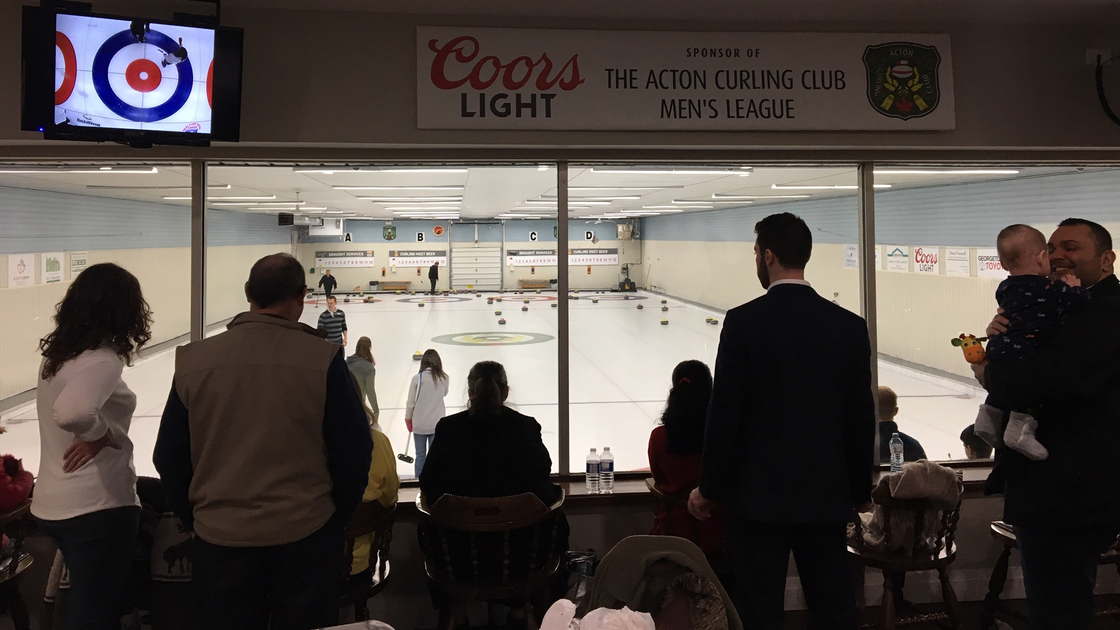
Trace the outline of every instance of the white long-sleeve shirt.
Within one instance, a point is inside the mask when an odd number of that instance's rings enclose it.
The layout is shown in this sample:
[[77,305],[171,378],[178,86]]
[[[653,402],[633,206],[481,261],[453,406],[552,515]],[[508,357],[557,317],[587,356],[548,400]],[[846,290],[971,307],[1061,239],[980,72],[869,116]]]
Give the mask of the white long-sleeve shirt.
[[[36,517],[46,520],[63,520],[103,510],[140,504],[136,491],[136,475],[133,463],[133,445],[127,434],[136,405],[136,397],[121,378],[124,365],[122,359],[109,349],[102,348],[85,352],[64,364],[54,376],[45,381],[40,374],[37,392],[37,404],[41,446],[41,459],[31,510]],[[105,447],[85,466],[69,474],[63,472],[64,454],[76,438],[86,441],[95,441],[109,432],[120,449]]]
[[436,425],[446,414],[444,399],[449,390],[448,378],[441,379],[433,377],[430,369],[426,369],[412,378],[409,388],[405,417],[412,419],[414,433],[424,435],[434,434]]

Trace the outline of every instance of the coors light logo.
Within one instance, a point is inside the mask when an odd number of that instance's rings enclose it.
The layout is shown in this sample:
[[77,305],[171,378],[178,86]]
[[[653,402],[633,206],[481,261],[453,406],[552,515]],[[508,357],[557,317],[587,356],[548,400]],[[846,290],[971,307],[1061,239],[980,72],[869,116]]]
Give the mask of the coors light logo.
[[[553,102],[557,95],[556,89],[566,92],[575,89],[585,81],[580,75],[577,55],[572,56],[558,68],[547,52],[543,52],[536,58],[522,55],[506,61],[495,55],[480,56],[481,46],[478,40],[471,36],[459,36],[442,44],[436,39],[429,40],[428,47],[435,54],[430,71],[431,83],[440,90],[454,90],[469,86],[475,93],[461,92],[461,116],[465,118],[493,116],[502,118],[512,116],[519,118],[551,118]],[[538,91],[526,93],[519,91],[530,85]]]

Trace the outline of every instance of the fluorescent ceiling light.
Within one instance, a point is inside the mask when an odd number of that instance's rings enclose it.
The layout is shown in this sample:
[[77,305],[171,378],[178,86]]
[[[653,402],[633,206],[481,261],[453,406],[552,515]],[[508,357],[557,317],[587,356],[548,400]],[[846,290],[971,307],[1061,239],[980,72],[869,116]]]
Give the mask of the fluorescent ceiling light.
[[0,174],[86,174],[90,173],[109,174],[153,174],[158,172],[157,167],[99,167],[95,166],[79,167],[72,167],[60,166],[56,167],[42,166],[9,166],[0,168]]
[[647,174],[672,175],[735,175],[743,177],[748,176],[752,173],[748,166],[738,169],[729,168],[725,169],[664,169],[640,169],[636,168],[620,169],[611,169],[591,168],[590,171],[594,173],[613,174],[634,174],[643,175]]
[[[87,185],[86,189],[117,190],[191,190],[192,186],[178,186],[140,185]],[[207,190],[227,190],[231,188],[230,184],[224,185],[208,185]]]
[[[774,184],[770,187],[775,190],[858,190],[858,185],[782,185]],[[875,184],[873,188],[891,188],[890,184]]]
[[410,205],[404,206],[394,206],[384,208],[390,211],[458,211],[461,209],[459,206],[439,205],[430,206]]
[[376,202],[413,202],[430,201],[453,202],[460,202],[464,198],[461,196],[420,196],[416,197],[398,196],[358,196],[357,199],[366,200]]
[[665,189],[679,189],[685,187],[681,185],[665,185],[667,186],[651,187],[612,186],[569,186],[568,191],[585,190],[605,190],[609,191],[622,190],[653,190],[653,191]]
[[[575,200],[579,202],[601,201],[624,200],[638,200],[642,198],[637,195],[632,195],[628,196],[569,196],[569,200]],[[542,195],[537,199],[556,201],[558,200],[558,196],[552,195]]]
[[697,201],[679,200],[673,200],[671,203],[688,207],[694,206],[729,205],[739,206],[744,205],[749,205],[753,203],[753,201],[717,200]]
[[435,185],[431,186],[333,186],[333,190],[425,190],[448,191],[462,191],[466,188],[461,185]]
[[1012,175],[1019,174],[1020,170],[1002,169],[954,169],[940,170],[918,169],[875,169],[873,174],[880,175],[986,175]]
[[283,207],[270,206],[264,207],[257,206],[246,208],[250,210],[264,210],[293,211],[297,210],[300,211],[311,211],[326,210],[326,207],[301,206]]
[[538,165],[537,171],[546,171],[550,170],[548,165],[545,165],[541,164],[543,165]]
[[380,169],[380,172],[391,173],[468,173],[468,168],[436,168],[422,167],[420,168],[388,168]]
[[714,205],[700,206],[695,206],[651,205],[643,205],[641,209],[652,209],[673,212],[683,212],[684,209],[714,209]]
[[[275,195],[268,195],[266,196],[208,196],[206,201],[221,201],[244,200],[256,200],[260,201],[277,199]],[[191,200],[192,196],[164,196],[163,200]]]
[[714,193],[711,197],[716,200],[743,200],[766,199],[800,199],[811,198],[811,195],[739,195]]
[[[581,199],[576,203],[585,206],[607,206],[611,205],[611,201],[589,201]],[[524,204],[543,205],[556,206],[559,201],[537,200],[526,200]]]
[[208,205],[219,206],[276,206],[301,205],[308,203],[305,201],[258,201],[212,202],[208,201]]

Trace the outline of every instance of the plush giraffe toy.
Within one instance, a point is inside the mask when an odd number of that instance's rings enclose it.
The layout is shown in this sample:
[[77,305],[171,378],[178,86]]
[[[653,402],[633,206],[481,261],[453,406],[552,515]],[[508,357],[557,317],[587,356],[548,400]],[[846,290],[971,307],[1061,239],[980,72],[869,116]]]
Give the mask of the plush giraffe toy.
[[966,361],[971,364],[978,364],[984,361],[986,354],[983,343],[989,339],[985,337],[978,338],[973,335],[967,335],[962,333],[959,337],[951,339],[951,344],[962,349]]

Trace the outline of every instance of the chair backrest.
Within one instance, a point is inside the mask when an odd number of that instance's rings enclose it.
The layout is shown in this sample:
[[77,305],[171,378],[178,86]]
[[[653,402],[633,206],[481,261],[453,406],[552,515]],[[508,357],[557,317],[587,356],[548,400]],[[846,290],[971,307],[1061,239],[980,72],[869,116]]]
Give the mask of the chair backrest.
[[377,575],[384,575],[388,560],[388,554],[393,532],[396,504],[386,507],[377,501],[360,503],[349,523],[345,534],[346,570],[348,574],[353,561],[354,540],[363,536],[372,535],[373,539],[370,546],[370,565]]
[[[887,525],[884,532],[884,541],[887,550],[894,549],[893,542],[892,512],[899,510],[908,510],[913,514],[914,530],[913,544],[908,556],[915,558],[928,557],[936,558],[944,549],[952,549],[955,539],[955,534],[959,520],[961,501],[957,502],[956,506],[950,510],[938,510],[929,500],[919,499],[892,499],[881,501],[883,511],[884,521]],[[940,511],[940,517],[937,522],[937,528],[931,548],[925,545],[926,538],[921,535],[925,520],[925,515],[932,511]]]
[[545,506],[538,497],[529,493],[497,498],[477,498],[443,495],[432,506],[428,506],[422,492],[417,498],[417,506],[422,518],[421,530],[422,546],[431,577],[457,583],[511,584],[521,582],[539,572],[554,573],[559,562],[560,549],[557,544],[560,522],[559,511],[566,497],[561,489],[557,500],[550,506]]

